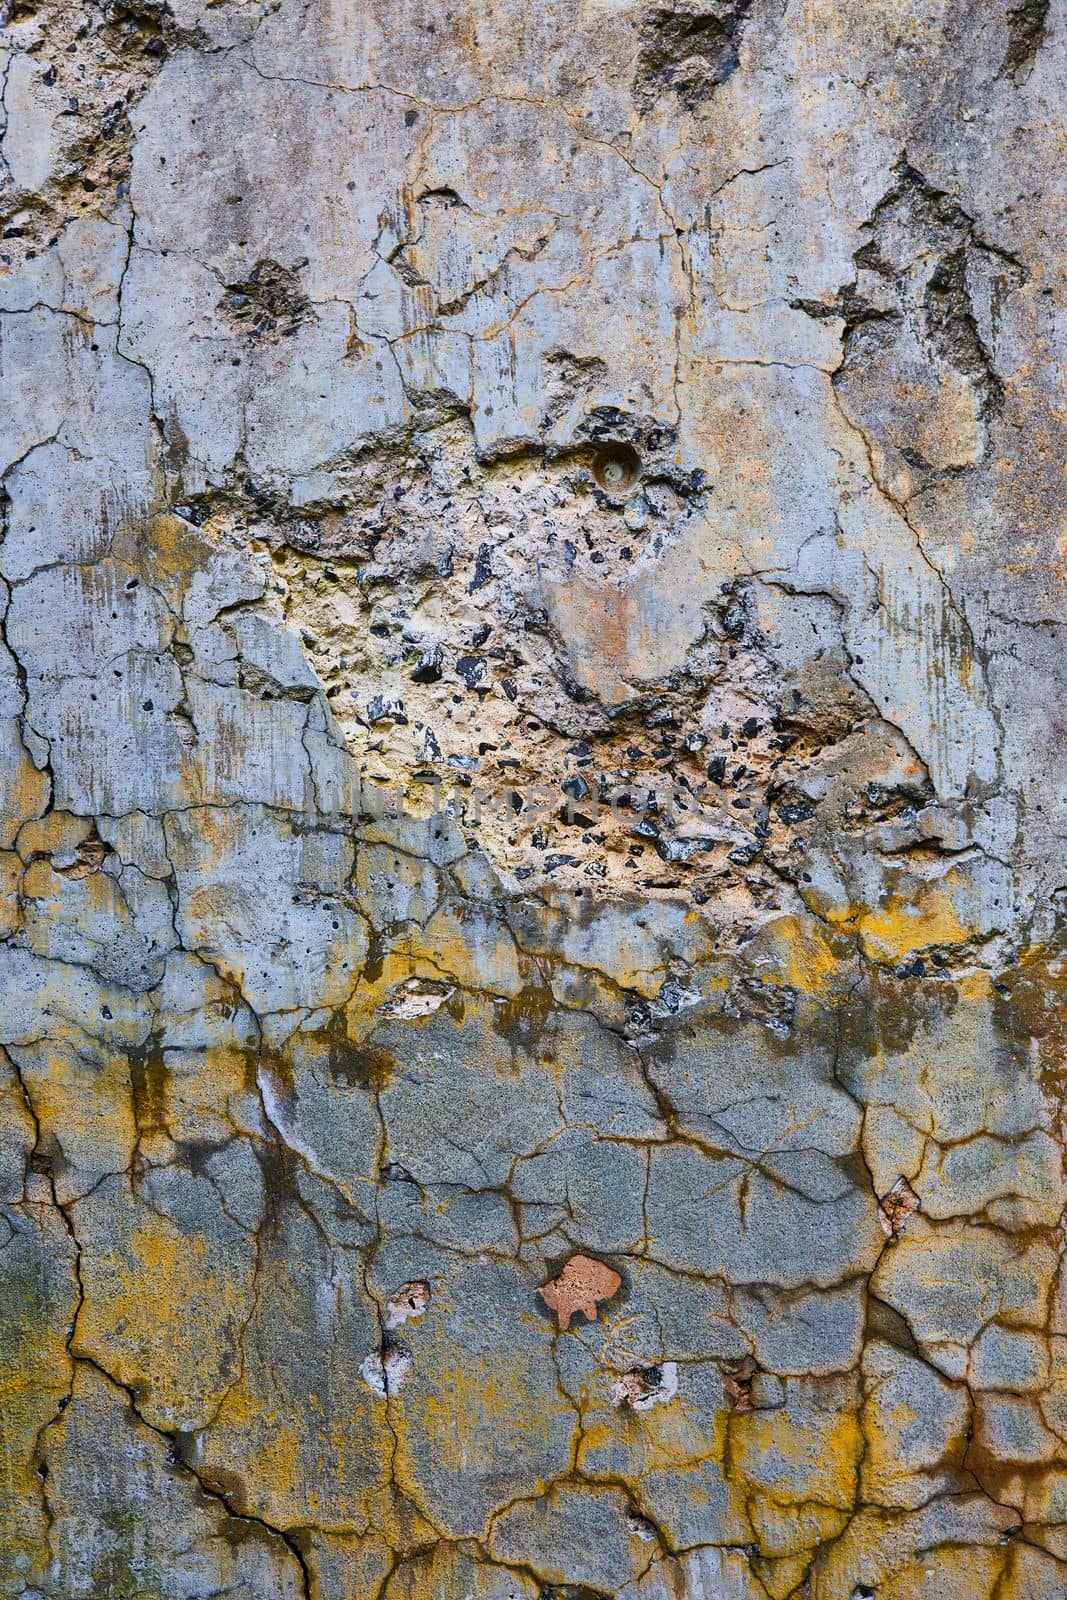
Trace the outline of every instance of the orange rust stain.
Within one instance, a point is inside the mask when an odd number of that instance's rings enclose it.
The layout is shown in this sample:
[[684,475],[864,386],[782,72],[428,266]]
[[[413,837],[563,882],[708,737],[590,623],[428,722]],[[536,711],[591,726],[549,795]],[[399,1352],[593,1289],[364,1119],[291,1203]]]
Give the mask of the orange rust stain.
[[539,1290],[540,1297],[556,1314],[560,1329],[566,1332],[574,1315],[579,1311],[590,1321],[597,1320],[597,1304],[611,1298],[621,1286],[622,1280],[619,1274],[602,1262],[578,1253],[568,1261],[559,1275]]

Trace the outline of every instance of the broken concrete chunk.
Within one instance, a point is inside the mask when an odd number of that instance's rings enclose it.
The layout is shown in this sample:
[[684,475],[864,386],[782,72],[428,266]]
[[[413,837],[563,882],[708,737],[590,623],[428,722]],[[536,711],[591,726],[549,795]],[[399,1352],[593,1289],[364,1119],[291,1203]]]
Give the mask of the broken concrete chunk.
[[408,720],[401,698],[377,695],[369,703],[367,709],[367,721],[373,726],[391,723],[404,726]]

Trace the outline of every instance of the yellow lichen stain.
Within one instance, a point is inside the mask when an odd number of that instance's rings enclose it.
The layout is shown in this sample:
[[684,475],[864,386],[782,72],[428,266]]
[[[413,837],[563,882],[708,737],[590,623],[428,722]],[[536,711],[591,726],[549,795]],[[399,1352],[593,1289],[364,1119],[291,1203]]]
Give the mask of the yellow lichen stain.
[[[22,1066],[39,1124],[42,1149],[62,1151],[66,1164],[89,1171],[124,1170],[132,1160],[137,1134],[127,1055],[97,1047],[69,1045],[57,1039],[38,1046],[33,1058],[26,1057]],[[60,1196],[64,1185],[60,1178]]]
[[[764,1555],[786,1557],[813,1550],[840,1533],[856,1503],[859,1470],[865,1444],[855,1409],[830,1404],[826,1410],[793,1419],[788,1409],[747,1412],[732,1418],[729,1463],[730,1474],[746,1489],[750,1513]],[[789,1466],[769,1481],[767,1462],[782,1458]]]
[[73,1375],[65,1334],[76,1313],[77,1295],[68,1236],[58,1212],[46,1205],[26,1206],[13,1236],[5,1241],[0,1279],[0,1406],[0,1572],[11,1575],[28,1559],[43,1566],[48,1559],[47,1528],[37,1467],[48,1441],[48,1426],[57,1418],[59,1402],[69,1393]]
[[710,1415],[692,1413],[682,1404],[657,1406],[641,1412],[613,1407],[605,1394],[602,1409],[585,1414],[577,1464],[580,1470],[595,1478],[600,1463],[615,1459],[621,1438],[638,1474],[681,1471],[712,1463],[726,1475],[730,1433],[730,1414],[725,1405]]
[[[232,1459],[239,1463],[239,1471],[215,1457],[212,1448],[218,1441],[214,1433],[209,1436],[209,1455],[198,1470],[207,1484],[228,1493],[235,1510],[244,1514],[261,1515],[266,1507],[285,1506],[295,1521],[305,1514],[305,1504],[310,1508],[312,1498],[304,1499],[307,1488],[301,1468],[301,1442],[295,1425],[289,1420],[262,1408],[262,1401],[247,1394],[247,1432],[241,1430]],[[219,1431],[224,1445],[237,1416],[227,1399],[224,1425]]]
[[1061,1138],[1067,1133],[1067,945],[1067,931],[1062,931],[1048,943],[1035,944],[1023,950],[1012,968],[998,977],[994,990],[999,1026],[1021,1047],[1036,1051],[1042,1089],[1055,1117]]
[[115,919],[128,920],[127,908],[115,883],[107,876],[99,873],[79,875],[59,873],[48,860],[35,859],[26,867],[22,886],[23,894],[27,899],[39,902],[38,914],[44,916],[49,914],[65,896],[76,904],[78,918],[109,917]]
[[[232,1136],[238,1124],[238,1109],[245,1096],[255,1093],[254,1063],[249,1062],[249,1053],[226,1043],[180,1053],[180,1071],[170,1070],[147,1084],[153,1095],[152,1105],[161,1107],[160,1115],[172,1139],[194,1144],[223,1141]],[[226,1002],[221,1000],[209,1006],[206,1010],[225,1010]]]
[[114,554],[126,557],[135,567],[143,567],[149,580],[176,610],[180,611],[193,578],[207,566],[215,547],[212,541],[192,524],[167,511],[152,517],[142,524],[128,527],[121,536]]
[[529,1050],[535,1048],[549,1017],[556,1006],[555,997],[548,986],[532,984],[525,987],[517,994],[502,1001],[494,1008],[493,1027],[509,1042]]
[[844,952],[837,954],[813,917],[785,915],[767,922],[745,952],[758,960],[761,975],[766,981],[785,985],[814,998],[822,998],[831,992],[845,965]]
[[756,1560],[753,1564],[753,1569],[766,1591],[770,1600],[789,1600],[792,1596],[804,1592],[801,1587],[811,1564],[810,1552],[804,1551],[801,1555]]
[[14,758],[9,747],[0,762],[0,847],[9,848],[13,846],[22,824],[39,816],[48,806],[51,788],[47,773],[36,768],[16,736]]
[[13,852],[0,850],[0,939],[10,938],[19,928],[21,917],[19,898],[19,888],[22,870],[21,859]]
[[892,894],[878,910],[863,910],[856,920],[863,953],[874,961],[894,963],[913,953],[934,946],[955,946],[967,943],[972,935],[961,922],[952,900],[944,891],[931,887],[923,890],[912,900]]
[[[504,1481],[520,1460],[526,1465],[549,1460],[555,1408],[543,1402],[544,1374],[529,1355],[512,1344],[505,1350],[498,1350],[492,1363],[467,1360],[452,1362],[442,1357],[417,1389],[410,1378],[393,1403],[393,1422],[397,1437],[396,1479],[399,1487],[417,1503],[421,1503],[422,1462],[433,1462],[432,1470],[460,1482],[492,1471]],[[548,1485],[547,1476],[526,1488],[525,1493],[543,1493]]]
[[464,916],[462,912],[442,909],[435,913],[424,929],[409,932],[400,947],[412,961],[425,962],[434,976],[452,978],[463,988],[484,990],[513,997],[519,993],[533,969],[530,961],[520,955],[508,930],[482,915]]

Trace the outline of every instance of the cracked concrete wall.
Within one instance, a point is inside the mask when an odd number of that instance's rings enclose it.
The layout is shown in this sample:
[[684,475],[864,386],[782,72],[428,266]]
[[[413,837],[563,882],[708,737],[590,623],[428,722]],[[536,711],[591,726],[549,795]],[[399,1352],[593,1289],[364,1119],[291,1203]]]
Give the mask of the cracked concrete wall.
[[11,0],[4,30],[0,617],[0,1596],[24,1600],[1056,1600],[1067,1591],[1067,1279],[1063,1267],[1067,917],[1064,671],[1062,0],[498,0]]

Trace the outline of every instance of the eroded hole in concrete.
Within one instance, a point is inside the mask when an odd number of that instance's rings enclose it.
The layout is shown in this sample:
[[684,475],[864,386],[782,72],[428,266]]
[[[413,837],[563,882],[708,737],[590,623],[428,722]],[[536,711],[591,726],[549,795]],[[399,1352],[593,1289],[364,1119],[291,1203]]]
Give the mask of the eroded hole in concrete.
[[108,857],[112,853],[111,846],[101,840],[95,831],[80,843],[68,858],[52,858],[53,870],[60,876],[75,880],[94,875],[102,870]]
[[737,1412],[747,1412],[753,1409],[752,1389],[753,1381],[758,1369],[755,1359],[748,1354],[737,1367],[723,1376],[723,1387],[732,1411]]
[[299,272],[306,262],[290,268],[266,257],[256,263],[245,279],[228,284],[219,308],[224,315],[254,340],[291,336],[312,313],[309,301],[300,285]]
[[884,1232],[888,1238],[898,1238],[906,1227],[911,1217],[921,1206],[920,1198],[905,1178],[901,1175],[879,1203],[879,1219]]
[[676,1362],[666,1362],[659,1365],[633,1369],[614,1382],[612,1394],[613,1403],[617,1408],[624,1407],[637,1411],[647,1410],[658,1404],[667,1403],[674,1398],[678,1391],[678,1371]]
[[383,1321],[385,1328],[391,1330],[410,1320],[415,1320],[422,1316],[430,1303],[431,1293],[429,1284],[423,1280],[413,1280],[401,1284],[387,1300]]
[[1012,76],[1018,82],[1024,80],[1038,50],[1044,41],[1050,5],[1048,0],[1023,0],[1022,4],[1008,10],[1006,19],[1009,33],[1009,42],[999,74]]
[[409,1352],[395,1347],[381,1354],[373,1353],[368,1355],[360,1365],[360,1374],[364,1381],[375,1393],[384,1398],[399,1392],[412,1366],[412,1358]]
[[[803,638],[769,586],[725,580],[697,615],[676,619],[672,608],[652,622],[631,596],[653,592],[656,572],[706,536],[713,493],[705,470],[682,462],[677,431],[654,416],[595,406],[584,389],[569,398],[581,411],[564,446],[519,445],[498,459],[479,456],[467,417],[441,417],[345,463],[327,496],[305,498],[299,514],[248,480],[236,496],[206,497],[191,508],[214,538],[254,536],[273,570],[274,590],[359,770],[365,816],[452,814],[512,891],[549,884],[580,899],[597,888],[730,901],[729,926],[750,929],[752,915],[795,906],[799,885],[811,882],[807,857],[830,812],[819,767],[840,768],[844,744],[861,752],[869,706],[848,674],[839,617],[828,600],[806,601]],[[786,1035],[793,1025],[793,992],[755,981],[730,992],[728,1010]],[[557,378],[598,378],[600,367],[569,355],[553,364]],[[867,822],[890,821],[904,801],[865,801]],[[421,1013],[422,996],[396,994],[397,1015]],[[593,465],[621,485],[638,475],[630,491],[607,492]],[[820,640],[815,664],[802,653],[811,628]],[[276,693],[306,698],[311,677]],[[242,687],[254,680],[242,657]],[[915,785],[908,803],[927,798]]]
[[649,109],[661,92],[672,90],[688,110],[695,111],[739,66],[738,46],[752,0],[719,0],[701,9],[676,6],[651,9],[641,26],[641,46],[633,88],[635,100],[643,111]]
[[625,494],[639,482],[642,468],[641,458],[633,447],[624,443],[605,445],[597,453],[593,460],[592,471],[599,486],[606,492],[613,495]]
[[431,1015],[447,1002],[454,991],[453,986],[433,980],[412,978],[395,985],[380,1009],[383,1016],[390,1016],[408,1020]]

